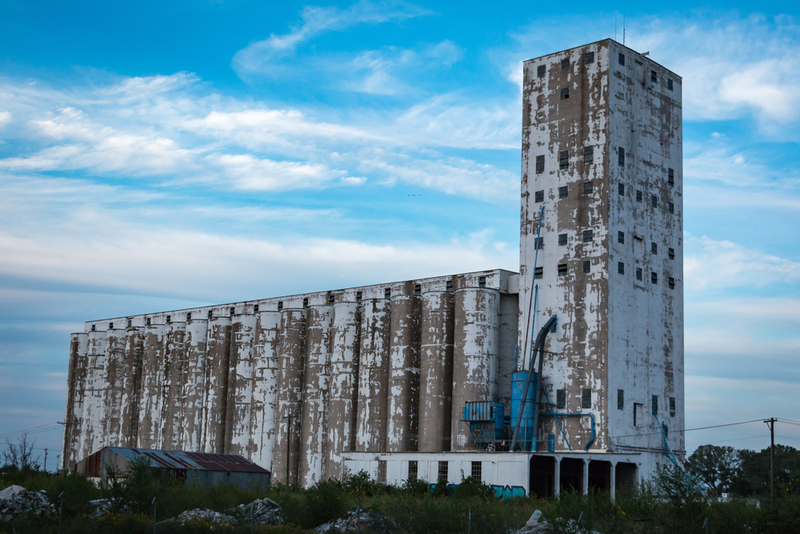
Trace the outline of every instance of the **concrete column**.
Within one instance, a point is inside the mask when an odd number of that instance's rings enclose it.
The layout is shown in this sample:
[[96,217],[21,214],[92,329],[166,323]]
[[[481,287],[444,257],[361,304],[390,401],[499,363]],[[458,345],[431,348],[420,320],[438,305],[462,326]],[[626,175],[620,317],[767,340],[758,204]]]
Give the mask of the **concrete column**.
[[263,311],[256,315],[256,322],[254,344],[254,359],[255,373],[253,387],[253,401],[251,415],[251,432],[249,448],[253,451],[251,460],[260,466],[272,471],[274,449],[277,406],[278,398],[278,375],[279,371],[278,352],[280,325],[280,313],[276,311]]
[[256,323],[256,315],[236,315],[232,318],[231,335],[231,344],[228,375],[228,400],[226,414],[226,427],[225,453],[238,454],[248,459],[252,458],[253,450],[249,447],[251,434],[251,418],[253,398],[253,383],[255,371],[254,364],[253,345]]
[[454,324],[453,293],[437,291],[422,294],[421,329],[419,439],[419,452],[432,452],[449,451],[451,446],[451,426],[453,371],[453,332]]
[[83,438],[77,455],[79,460],[98,450],[105,445],[103,434],[104,430],[103,425],[104,413],[105,377],[107,342],[107,333],[103,331],[92,331],[88,333],[87,372],[87,393],[84,401],[85,413],[82,423]]
[[167,325],[151,325],[144,328],[143,353],[141,370],[140,393],[138,403],[139,418],[137,436],[137,448],[157,448],[161,442],[161,404],[163,400],[161,392],[163,380],[163,364]]
[[582,476],[583,480],[582,485],[582,495],[588,495],[589,477],[589,459],[582,459]]
[[302,309],[284,309],[281,313],[280,338],[278,352],[279,368],[278,411],[276,417],[276,436],[273,454],[273,480],[286,482],[296,486],[298,479],[301,417],[306,324],[306,312]]
[[558,455],[554,457],[555,462],[554,463],[554,479],[553,496],[560,496],[560,465],[561,459]]
[[230,347],[231,317],[216,317],[209,318],[208,325],[208,331],[205,381],[206,385],[204,404],[203,452],[216,453],[223,453],[225,441],[225,419],[227,408],[228,393],[227,389],[229,365]]
[[82,423],[86,385],[88,334],[84,333],[75,333],[71,335],[70,350],[70,357],[67,390],[67,401],[65,409],[65,421],[61,464],[59,468],[63,470],[71,470],[76,462],[81,459],[76,457],[76,453],[79,449],[82,432]]
[[107,353],[104,384],[105,388],[104,403],[103,434],[103,443],[112,446],[123,446],[121,431],[121,411],[124,376],[125,344],[125,330],[116,328],[107,330]]
[[360,317],[358,304],[353,302],[339,302],[334,305],[331,362],[331,377],[329,395],[329,408],[325,464],[324,468],[325,478],[333,478],[340,479],[342,474],[342,452],[354,450],[355,442],[358,365],[360,344],[359,343]]
[[453,376],[453,397],[451,429],[452,441],[452,450],[463,450],[471,448],[468,425],[460,421],[465,403],[469,401],[495,401],[497,397],[496,388],[496,379],[498,364],[499,338],[499,292],[493,289],[477,288],[464,288],[456,291],[454,296],[455,312]]
[[404,452],[417,450],[419,425],[420,351],[420,334],[421,298],[413,295],[396,295],[391,298],[389,375],[388,380],[388,403],[386,445],[386,452]]
[[126,330],[125,347],[125,353],[121,377],[122,384],[121,411],[121,443],[126,447],[136,447],[138,441],[139,401],[141,394],[141,383],[143,356],[143,333],[140,328],[130,327]]
[[390,317],[390,301],[386,299],[370,299],[364,301],[362,307],[360,351],[359,356],[358,397],[356,440],[356,452],[384,452],[386,440],[386,421],[388,405],[388,384]]
[[610,499],[613,503],[615,501],[616,479],[616,468],[617,462],[611,462],[610,472],[609,479],[609,491]]
[[324,479],[323,465],[325,454],[326,434],[328,410],[328,395],[330,376],[332,329],[334,310],[333,305],[311,306],[307,311],[306,356],[304,374],[304,383],[301,426],[299,484],[303,487],[310,487]]
[[185,323],[172,323],[166,326],[166,335],[162,375],[164,379],[162,384],[161,419],[161,440],[158,447],[165,450],[180,450],[183,445],[179,442],[182,431],[184,401],[181,397],[185,380],[186,355],[185,344]]
[[181,395],[184,406],[184,416],[181,428],[180,440],[185,451],[202,452],[202,431],[204,423],[205,375],[208,332],[208,320],[200,318],[188,318],[185,329],[185,347],[186,353],[185,378]]

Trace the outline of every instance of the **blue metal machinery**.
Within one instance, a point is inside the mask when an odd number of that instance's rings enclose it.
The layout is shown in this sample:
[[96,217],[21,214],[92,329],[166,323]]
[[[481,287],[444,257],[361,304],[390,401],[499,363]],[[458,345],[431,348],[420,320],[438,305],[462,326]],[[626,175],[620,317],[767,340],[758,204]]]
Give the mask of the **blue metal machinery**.
[[519,417],[520,406],[523,410],[517,441],[521,442],[523,450],[530,451],[535,450],[534,413],[534,402],[535,390],[538,378],[536,373],[532,373],[531,382],[532,388],[528,388],[526,402],[521,404],[522,397],[525,392],[525,388],[528,377],[528,371],[512,372],[511,411],[511,421],[516,421]]
[[467,402],[462,410],[462,417],[461,421],[469,423],[470,429],[470,439],[478,450],[496,450],[498,442],[504,440],[504,404],[486,401]]

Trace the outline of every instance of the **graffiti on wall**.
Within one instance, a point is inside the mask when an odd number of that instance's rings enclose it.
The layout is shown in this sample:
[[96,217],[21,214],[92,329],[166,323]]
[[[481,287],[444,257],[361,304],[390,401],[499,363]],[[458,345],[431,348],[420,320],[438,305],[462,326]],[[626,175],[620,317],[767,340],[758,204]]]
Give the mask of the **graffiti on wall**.
[[[495,498],[508,499],[518,497],[526,497],[526,490],[523,486],[495,485],[489,486],[494,492]],[[448,484],[447,487],[452,490],[458,487],[458,484]],[[436,484],[431,483],[430,486],[430,491],[435,490]]]

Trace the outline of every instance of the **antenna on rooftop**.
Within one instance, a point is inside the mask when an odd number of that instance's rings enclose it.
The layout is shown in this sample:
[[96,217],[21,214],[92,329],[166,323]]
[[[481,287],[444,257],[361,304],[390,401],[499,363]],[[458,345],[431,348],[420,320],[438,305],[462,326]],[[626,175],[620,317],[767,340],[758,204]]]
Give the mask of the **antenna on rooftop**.
[[623,16],[623,45],[625,45],[625,16]]
[[617,38],[617,16],[615,13],[615,35],[614,39],[616,42]]

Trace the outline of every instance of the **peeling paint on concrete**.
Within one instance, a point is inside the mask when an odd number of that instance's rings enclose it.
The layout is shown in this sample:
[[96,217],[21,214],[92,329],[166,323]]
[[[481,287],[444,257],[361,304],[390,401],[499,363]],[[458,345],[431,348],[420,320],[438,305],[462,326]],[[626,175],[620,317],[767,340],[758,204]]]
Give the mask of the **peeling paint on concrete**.
[[445,291],[431,291],[422,294],[421,333],[420,422],[419,452],[437,452],[450,450],[453,383],[453,335],[454,323],[453,294]]
[[391,297],[390,338],[386,443],[386,452],[401,452],[417,450],[419,419],[420,353],[421,298],[415,295],[400,294]]

